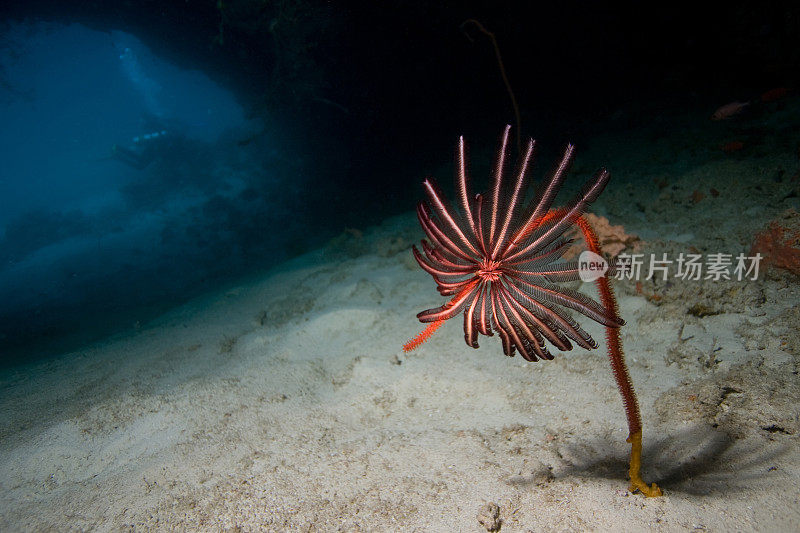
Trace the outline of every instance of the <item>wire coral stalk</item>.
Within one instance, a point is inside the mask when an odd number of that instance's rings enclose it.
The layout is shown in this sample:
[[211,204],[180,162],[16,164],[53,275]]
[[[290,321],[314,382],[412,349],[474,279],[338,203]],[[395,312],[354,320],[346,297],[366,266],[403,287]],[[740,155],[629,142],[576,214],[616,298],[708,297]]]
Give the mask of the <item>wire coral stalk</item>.
[[[606,327],[606,336],[608,352],[613,374],[624,403],[630,435],[641,431],[641,417],[638,402],[624,358],[620,337],[619,328],[612,328]],[[617,301],[607,277],[603,276],[595,280],[603,307],[614,312],[615,317],[619,314]],[[588,249],[595,254],[601,254],[597,235],[582,215],[576,221],[584,236]]]
[[[642,427],[641,416],[638,402],[624,357],[619,328],[606,327],[606,335],[608,354],[614,377],[623,400],[629,428],[629,436],[627,440],[631,445],[631,454],[629,472],[631,491],[638,490],[648,497],[661,496],[663,491],[654,483],[649,487],[642,479],[640,473],[642,445]],[[601,276],[596,282],[603,306],[618,316],[618,305],[607,276]],[[579,216],[576,222],[583,234],[587,246],[591,252],[600,255],[600,249],[597,235],[583,216]]]

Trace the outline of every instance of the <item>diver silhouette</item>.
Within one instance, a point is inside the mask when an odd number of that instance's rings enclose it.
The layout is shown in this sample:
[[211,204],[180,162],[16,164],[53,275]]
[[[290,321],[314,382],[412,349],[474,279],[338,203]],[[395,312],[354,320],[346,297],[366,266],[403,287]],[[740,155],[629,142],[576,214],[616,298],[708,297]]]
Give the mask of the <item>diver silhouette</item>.
[[161,130],[135,137],[126,145],[114,144],[111,149],[111,157],[121,162],[138,170],[143,170],[153,162],[158,159],[166,155],[170,148],[174,139],[166,130]]

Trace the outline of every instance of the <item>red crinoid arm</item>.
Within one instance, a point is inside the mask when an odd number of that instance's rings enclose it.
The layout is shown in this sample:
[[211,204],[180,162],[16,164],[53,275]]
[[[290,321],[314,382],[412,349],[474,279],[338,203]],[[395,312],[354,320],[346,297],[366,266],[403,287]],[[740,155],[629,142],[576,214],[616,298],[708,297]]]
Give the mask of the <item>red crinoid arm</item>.
[[561,209],[563,216],[558,218],[555,223],[523,248],[516,251],[505,257],[506,261],[513,261],[518,257],[523,256],[529,252],[546,246],[555,240],[574,224],[577,219],[585,210],[600,194],[608,182],[610,174],[603,168],[592,180],[586,183],[581,191],[567,207]]
[[[443,257],[436,258],[436,261],[425,256],[420,253],[416,246],[412,245],[412,253],[415,259],[424,270],[435,277],[441,277],[458,278],[470,274],[474,271],[474,267],[457,265]],[[426,255],[433,255],[432,249],[423,239],[422,245]]]
[[533,153],[535,142],[531,139],[528,144],[525,154],[522,157],[522,161],[517,172],[517,177],[512,194],[505,209],[505,215],[502,227],[493,242],[494,246],[490,252],[492,259],[496,259],[502,247],[506,245],[509,227],[517,209],[524,195],[524,186],[526,182],[525,178]]
[[448,320],[462,311],[470,301],[470,299],[476,297],[478,292],[476,288],[479,283],[479,278],[473,278],[453,299],[440,307],[426,310],[417,314],[417,318],[423,323],[434,322],[440,320]]
[[433,210],[442,222],[442,231],[445,227],[455,235],[461,246],[458,247],[478,255],[479,253],[476,247],[464,233],[456,220],[453,210],[441,192],[435,184],[432,179],[426,179],[423,183],[423,187],[427,194]]
[[[536,218],[532,218],[520,229],[507,249],[507,253],[510,253],[514,244],[518,242],[522,242],[538,228],[552,220],[556,220],[564,217],[565,213],[563,208],[551,210]],[[506,258],[505,263],[512,265],[525,261],[525,259],[518,261],[512,261]]]
[[[447,320],[462,310],[466,300],[478,285],[478,280],[474,279],[460,292],[453,297],[449,302],[439,308],[426,311],[418,315],[421,321],[429,321],[431,322],[418,336],[406,343],[403,347],[404,352],[412,351],[424,342]],[[453,313],[453,307],[460,308]],[[436,317],[430,321],[431,316]]]
[[[513,296],[506,287],[501,287],[501,292],[505,301],[513,312],[517,322],[526,334],[529,339],[536,337],[527,330],[527,324],[532,324],[555,346],[560,350],[567,351],[572,348],[568,340],[564,337],[558,335],[558,328],[554,329],[538,317],[529,309],[518,301],[517,297]],[[552,359],[552,357],[542,357],[545,359]]]
[[604,302],[602,306],[592,299],[580,292],[561,287],[553,288],[528,282],[518,275],[514,280],[519,289],[523,289],[537,301],[549,302],[573,309],[603,325],[607,326],[618,327],[625,324],[618,317],[612,308],[607,307]]
[[501,200],[501,193],[506,154],[506,149],[511,125],[507,125],[504,131],[501,141],[501,146],[498,152],[498,158],[496,163],[495,172],[492,182],[492,186],[490,202],[489,227],[487,253],[494,246],[499,212],[499,204]]
[[431,323],[419,334],[414,338],[403,345],[403,351],[406,353],[414,350],[431,337],[439,327],[445,323],[445,320],[440,320]]
[[418,219],[427,236],[431,239],[432,243],[439,247],[443,252],[448,254],[454,258],[461,260],[470,261],[471,257],[460,248],[457,244],[453,242],[435,222],[431,217],[429,210],[424,203],[420,202],[417,207],[417,211]]
[[466,158],[467,158],[464,138],[462,135],[459,139],[459,145],[457,157],[457,169],[456,186],[458,198],[472,238],[482,247],[482,239],[478,233],[475,216],[472,210],[471,204],[472,200],[469,189],[469,179]]
[[[503,305],[503,311],[506,317],[515,329],[519,329],[527,340],[528,344],[539,358],[547,360],[554,359],[544,345],[543,334],[560,349],[567,349],[555,332],[516,301],[502,284],[498,284],[497,288],[500,301]],[[530,361],[538,360],[528,351],[524,341],[518,347],[524,358]],[[533,330],[528,324],[532,324],[536,326]]]
[[560,163],[550,178],[542,187],[532,202],[536,207],[522,226],[518,234],[513,236],[505,252],[507,255],[530,234],[530,231],[544,222],[543,218],[549,214],[551,206],[561,186],[572,159],[574,151],[574,146],[570,143],[567,147]]
[[475,314],[484,289],[483,285],[478,287],[476,296],[464,313],[464,325],[465,341],[467,345],[473,348],[478,348],[479,346],[477,340],[479,324],[478,326],[479,317]]

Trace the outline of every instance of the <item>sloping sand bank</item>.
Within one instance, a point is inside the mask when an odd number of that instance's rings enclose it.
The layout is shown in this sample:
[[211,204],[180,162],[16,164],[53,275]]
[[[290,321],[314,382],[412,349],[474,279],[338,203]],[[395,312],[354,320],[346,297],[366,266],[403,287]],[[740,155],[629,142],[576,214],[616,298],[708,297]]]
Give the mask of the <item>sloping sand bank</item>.
[[[236,529],[278,531],[482,531],[494,524],[506,531],[663,530],[796,530],[800,524],[800,478],[798,354],[798,284],[780,275],[748,284],[740,293],[757,295],[733,302],[720,313],[697,318],[667,297],[658,307],[630,283],[616,284],[625,325],[623,339],[644,416],[644,478],[662,485],[666,496],[650,500],[627,491],[625,416],[602,348],[591,353],[578,349],[544,364],[503,357],[497,338],[483,339],[479,351],[465,347],[459,321],[451,321],[417,351],[405,356],[399,346],[421,329],[413,314],[440,301],[428,276],[414,266],[406,250],[419,233],[410,215],[361,234],[353,231],[327,249],[303,256],[260,279],[193,302],[126,337],[2,375],[0,461],[0,530]],[[586,324],[596,338],[603,339],[602,329]]]

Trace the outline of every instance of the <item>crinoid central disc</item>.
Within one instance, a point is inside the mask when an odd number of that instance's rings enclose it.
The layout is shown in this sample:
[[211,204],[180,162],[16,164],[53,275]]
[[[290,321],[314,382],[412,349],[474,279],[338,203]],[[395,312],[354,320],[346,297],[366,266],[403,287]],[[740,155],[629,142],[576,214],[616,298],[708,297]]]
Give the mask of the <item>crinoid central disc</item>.
[[500,263],[494,260],[484,259],[477,273],[480,278],[485,281],[490,281],[494,282],[499,280],[502,275],[502,272],[500,268]]

